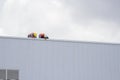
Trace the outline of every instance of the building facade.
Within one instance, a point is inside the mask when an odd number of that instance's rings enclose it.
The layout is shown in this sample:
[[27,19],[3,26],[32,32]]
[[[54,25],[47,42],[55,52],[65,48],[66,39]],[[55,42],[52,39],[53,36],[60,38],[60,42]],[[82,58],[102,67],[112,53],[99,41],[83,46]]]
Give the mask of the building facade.
[[0,40],[0,80],[1,80],[5,78],[5,80],[7,75],[2,75],[4,73],[6,74],[6,70],[13,71],[7,74],[13,75],[11,76],[13,77],[9,79],[12,80],[18,80],[16,79],[23,80],[120,80],[120,44],[99,43],[89,42],[79,42],[69,41],[49,40],[29,39],[15,38],[11,38],[1,37]]

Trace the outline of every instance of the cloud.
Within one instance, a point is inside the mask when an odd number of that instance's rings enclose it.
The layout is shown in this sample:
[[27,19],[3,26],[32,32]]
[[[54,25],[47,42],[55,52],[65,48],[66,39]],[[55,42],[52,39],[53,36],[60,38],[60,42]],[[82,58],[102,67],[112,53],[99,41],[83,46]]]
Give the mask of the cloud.
[[[35,31],[38,32],[52,32],[50,31],[56,32],[60,30],[61,28],[62,32],[65,26],[67,29],[68,21],[69,17],[68,19],[68,13],[67,9],[64,9],[64,8],[60,2],[58,1],[53,1],[55,0],[51,1],[48,0],[44,1],[31,1],[33,0],[29,1],[23,3],[27,3],[23,5],[20,1],[22,0],[13,1],[15,0],[12,1],[14,2],[12,2],[8,0],[4,6],[3,9],[2,14],[3,12],[1,23],[2,21],[2,26],[4,26],[5,30],[9,33],[15,33],[15,35],[21,33],[22,33],[23,30],[29,32]],[[15,30],[16,32],[13,31]],[[63,31],[62,33],[64,33]],[[26,29],[28,30],[25,30]]]
[[71,7],[72,5],[72,15],[73,19],[79,22],[82,18],[83,21],[90,20],[96,18],[97,18],[110,21],[116,21],[114,22],[119,21],[120,21],[120,20],[119,16],[120,17],[119,13],[120,15],[120,11],[119,7],[120,7],[119,3],[120,1],[118,0],[109,0],[111,1],[105,0],[91,0],[93,1],[87,0],[66,0],[66,1],[65,3],[69,6]]
[[4,5],[2,7],[0,17],[0,25],[4,32],[4,34],[9,35],[17,36],[22,37],[26,37],[28,33],[33,32],[38,32],[36,33],[45,32],[50,38],[54,39],[58,39],[75,40],[95,41],[110,42],[120,42],[120,36],[119,38],[120,32],[119,34],[120,26],[119,20],[120,22],[120,12],[119,7],[120,9],[119,3],[120,1],[116,0],[112,1],[114,0],[109,1],[107,0],[91,0],[93,1],[85,0],[87,1],[83,0],[6,0],[5,2],[4,0]]

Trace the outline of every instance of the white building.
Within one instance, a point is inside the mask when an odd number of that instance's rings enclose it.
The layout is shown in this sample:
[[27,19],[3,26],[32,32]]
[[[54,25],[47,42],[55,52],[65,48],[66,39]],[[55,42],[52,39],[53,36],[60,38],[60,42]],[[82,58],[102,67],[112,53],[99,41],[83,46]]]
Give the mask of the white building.
[[[101,43],[89,42],[79,42],[69,41],[49,40],[29,39],[18,38],[0,37],[0,80],[3,80],[3,73],[6,73],[3,71],[8,71],[13,70],[14,73],[19,74],[19,75],[18,79],[21,80],[120,80],[120,44]],[[6,78],[10,75],[6,76],[5,75],[5,79],[15,80],[16,79]],[[12,73],[12,72],[9,73],[14,76]]]

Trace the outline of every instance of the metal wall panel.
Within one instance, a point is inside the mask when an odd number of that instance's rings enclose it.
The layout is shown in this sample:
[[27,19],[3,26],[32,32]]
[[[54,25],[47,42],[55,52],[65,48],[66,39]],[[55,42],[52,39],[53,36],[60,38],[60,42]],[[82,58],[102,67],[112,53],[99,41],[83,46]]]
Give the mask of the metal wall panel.
[[20,71],[19,73],[20,77],[19,75],[20,80],[120,80],[120,45],[114,44],[95,43],[83,42],[75,42],[59,41],[45,40],[47,41],[41,40],[36,40],[29,39],[31,40],[26,39],[4,38],[0,38],[0,68],[9,69],[16,69]]

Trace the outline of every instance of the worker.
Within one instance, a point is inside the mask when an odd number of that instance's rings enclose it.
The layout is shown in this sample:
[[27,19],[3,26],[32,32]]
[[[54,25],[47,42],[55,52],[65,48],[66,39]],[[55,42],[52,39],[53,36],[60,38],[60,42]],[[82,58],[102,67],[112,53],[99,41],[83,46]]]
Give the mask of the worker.
[[37,33],[33,32],[35,33],[32,33],[28,34],[28,38],[37,38]]
[[47,37],[44,33],[40,33],[39,36],[39,38],[47,40],[45,39],[49,39],[48,36]]

